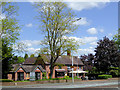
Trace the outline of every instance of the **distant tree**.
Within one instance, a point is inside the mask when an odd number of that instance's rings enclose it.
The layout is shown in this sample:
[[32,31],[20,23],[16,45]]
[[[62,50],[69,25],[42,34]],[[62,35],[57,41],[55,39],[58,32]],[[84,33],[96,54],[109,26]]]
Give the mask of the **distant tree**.
[[86,61],[87,61],[87,55],[83,54],[85,55],[81,55],[80,58],[83,63]]
[[24,59],[27,59],[28,58],[28,54],[25,54]]
[[22,42],[19,42],[14,45],[13,46],[14,52],[18,53],[19,55],[25,53],[29,52],[28,51],[28,48],[26,43]]
[[93,54],[89,54],[87,55],[81,55],[80,58],[84,64],[84,70],[86,70],[91,71],[93,66],[94,66],[94,55]]
[[94,66],[94,55],[92,54],[88,54],[88,58],[87,56],[89,64],[89,65]]
[[18,56],[14,56],[11,61],[11,64],[17,64],[22,63],[26,60],[24,58],[19,56],[18,58]]
[[113,40],[109,40],[109,38],[105,37],[104,36],[103,40],[99,40],[97,43],[98,45],[96,49],[95,47],[95,53],[96,51],[95,56],[95,66],[99,72],[102,71],[102,72],[106,72],[107,73],[109,69],[110,66],[118,66],[119,59],[118,55],[119,56],[118,50],[116,46],[114,41]]
[[22,57],[17,57],[18,59],[16,63],[22,63],[26,60]]
[[49,49],[47,48],[41,48],[41,49],[36,51],[35,53],[39,55],[40,54],[49,54]]
[[31,54],[30,57],[34,57],[34,54]]

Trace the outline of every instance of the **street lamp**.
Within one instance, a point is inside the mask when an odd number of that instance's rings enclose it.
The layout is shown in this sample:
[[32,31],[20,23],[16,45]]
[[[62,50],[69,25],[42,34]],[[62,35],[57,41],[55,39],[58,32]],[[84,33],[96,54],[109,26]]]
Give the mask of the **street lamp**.
[[[74,66],[73,68],[73,52],[71,50],[72,56],[72,83],[74,83],[74,79],[73,70]],[[74,22],[77,21],[81,20],[83,18],[79,18],[74,21]],[[72,48],[71,47],[71,49],[72,49]],[[77,68],[78,68],[78,67],[77,66]]]
[[74,80],[73,71],[73,51],[72,53],[72,81],[74,84]]

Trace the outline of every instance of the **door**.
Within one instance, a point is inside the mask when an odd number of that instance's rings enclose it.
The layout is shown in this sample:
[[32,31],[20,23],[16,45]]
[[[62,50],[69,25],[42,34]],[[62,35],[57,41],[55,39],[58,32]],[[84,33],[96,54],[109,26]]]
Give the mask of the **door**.
[[19,72],[17,73],[18,75],[18,80],[22,81],[23,79],[24,81],[24,72]]
[[39,80],[40,78],[40,72],[36,72],[35,74],[36,80]]

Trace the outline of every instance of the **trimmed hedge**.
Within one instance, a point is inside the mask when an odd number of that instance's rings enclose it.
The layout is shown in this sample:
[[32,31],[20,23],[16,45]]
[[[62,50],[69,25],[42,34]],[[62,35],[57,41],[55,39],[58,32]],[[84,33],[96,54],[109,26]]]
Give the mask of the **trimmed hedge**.
[[5,79],[0,79],[0,82],[13,82],[13,80]]
[[98,75],[98,78],[101,79],[105,79],[112,78],[112,75]]
[[[40,81],[53,80],[69,80],[73,78],[71,77],[67,76],[63,78],[57,78],[45,79],[36,80],[36,81]],[[82,79],[80,78],[74,77],[74,79]]]

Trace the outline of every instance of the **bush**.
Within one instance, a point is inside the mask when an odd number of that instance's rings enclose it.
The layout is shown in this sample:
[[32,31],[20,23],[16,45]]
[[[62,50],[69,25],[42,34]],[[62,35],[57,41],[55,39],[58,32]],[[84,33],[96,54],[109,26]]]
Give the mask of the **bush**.
[[105,79],[112,78],[112,75],[98,75],[98,78],[101,79]]
[[13,82],[13,80],[5,79],[0,79],[0,82]]
[[46,74],[46,72],[43,72],[42,74],[42,78],[45,79],[47,79]]
[[119,74],[118,70],[110,70],[109,74],[110,72],[110,76],[111,75],[114,77],[118,77],[119,75]]
[[70,77],[68,76],[63,77],[66,79],[67,79]]

